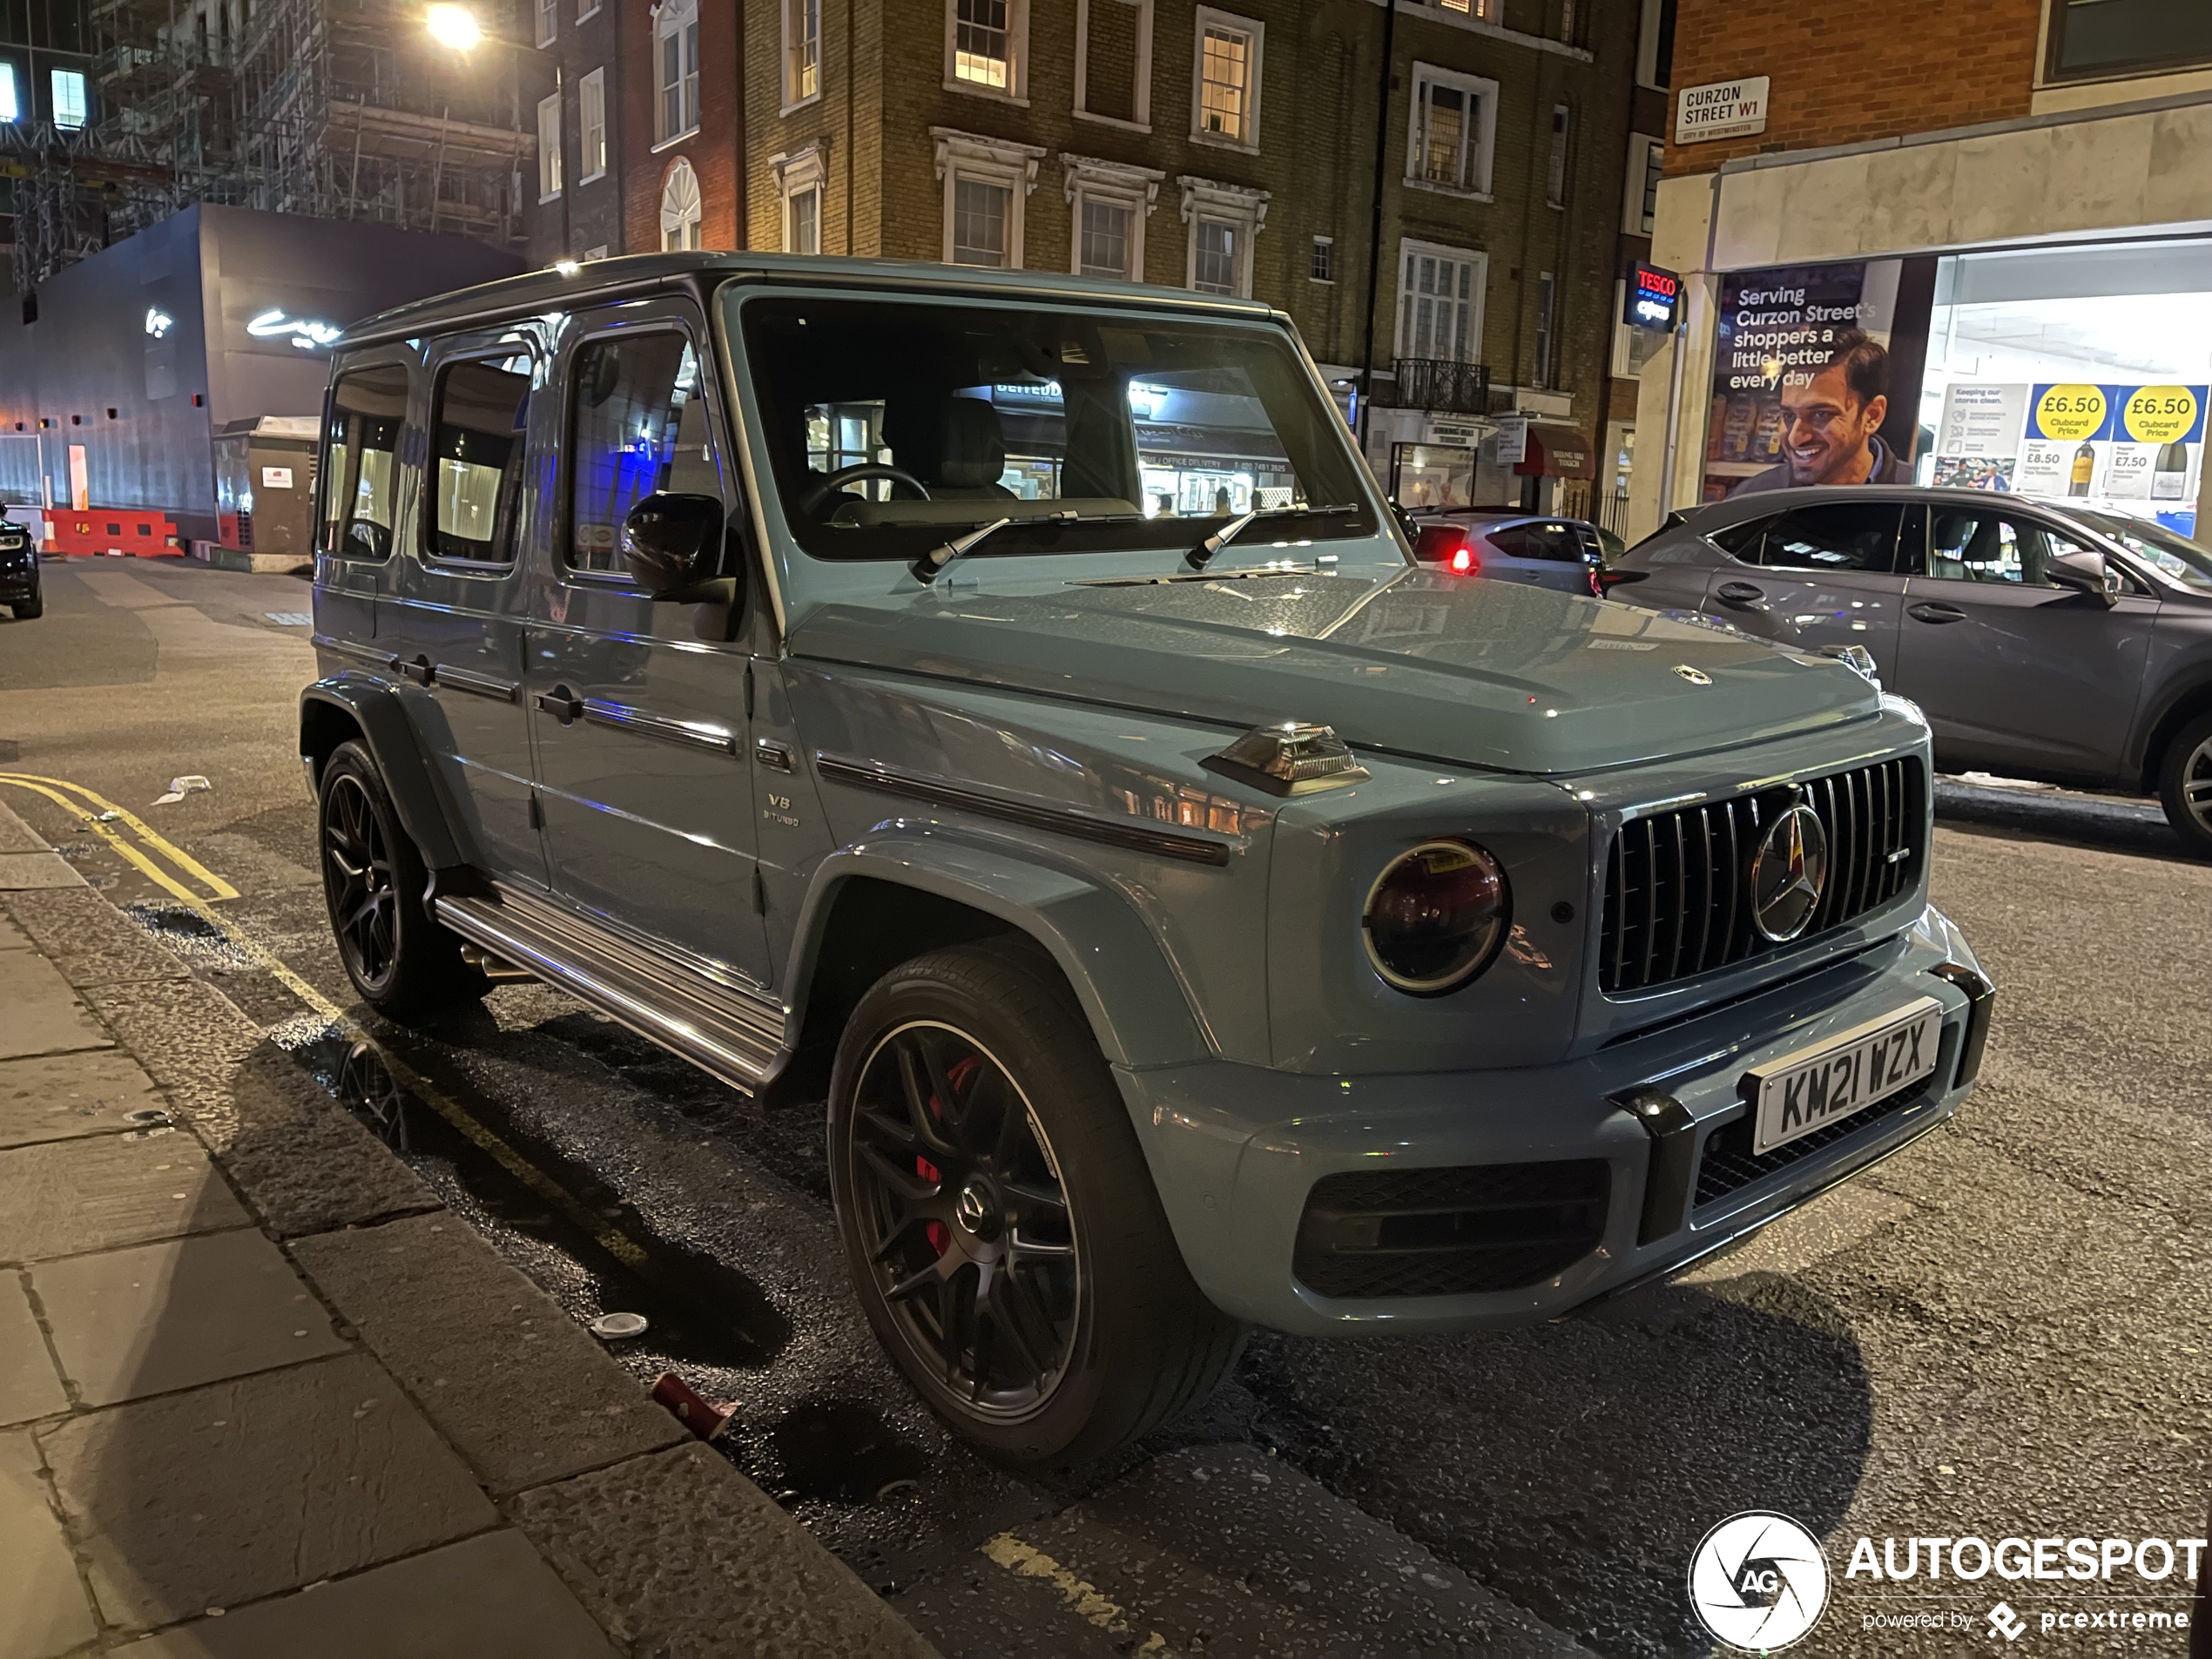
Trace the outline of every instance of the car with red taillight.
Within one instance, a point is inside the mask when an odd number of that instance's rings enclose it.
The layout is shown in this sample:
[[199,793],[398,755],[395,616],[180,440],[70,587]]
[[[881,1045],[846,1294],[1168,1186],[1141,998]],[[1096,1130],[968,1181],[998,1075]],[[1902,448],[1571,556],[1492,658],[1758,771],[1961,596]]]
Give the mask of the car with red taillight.
[[1603,562],[1600,533],[1596,526],[1575,518],[1528,513],[1518,509],[1468,508],[1417,511],[1412,518],[1413,550],[1416,561],[1461,576],[1478,576],[1581,594],[1598,594]]

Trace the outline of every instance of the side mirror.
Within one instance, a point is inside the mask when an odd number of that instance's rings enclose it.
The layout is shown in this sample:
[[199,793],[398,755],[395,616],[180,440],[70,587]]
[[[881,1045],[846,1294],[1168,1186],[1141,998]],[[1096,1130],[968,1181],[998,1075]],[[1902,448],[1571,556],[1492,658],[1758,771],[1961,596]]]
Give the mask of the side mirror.
[[653,494],[635,503],[624,519],[619,539],[623,567],[645,592],[656,599],[678,599],[719,574],[724,538],[725,509],[719,498],[697,495]]
[[2123,591],[2121,573],[2100,552],[2082,549],[2050,553],[2045,563],[2045,578],[2053,585],[2094,595],[2108,606],[2115,604]]

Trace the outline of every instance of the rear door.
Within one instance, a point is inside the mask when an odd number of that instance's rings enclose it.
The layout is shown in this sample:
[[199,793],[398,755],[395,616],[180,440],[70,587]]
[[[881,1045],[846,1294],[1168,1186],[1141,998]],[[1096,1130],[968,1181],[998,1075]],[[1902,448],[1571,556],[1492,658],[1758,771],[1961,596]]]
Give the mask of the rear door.
[[1570,592],[1589,593],[1595,542],[1586,548],[1580,527],[1569,521],[1548,520],[1508,524],[1489,531],[1485,539],[1500,556],[1494,560],[1486,554],[1484,572],[1507,579]]
[[1828,500],[1784,512],[1759,524],[1722,535],[1730,558],[1710,575],[1703,608],[1708,614],[1756,635],[1812,651],[1858,644],[1871,653],[1878,671],[1886,677],[1895,666],[1905,578],[1897,572],[1903,507],[1897,500]]
[[1928,509],[1925,562],[1908,580],[1896,689],[1919,703],[1928,717],[1943,765],[2102,784],[2115,781],[2141,689],[2158,601],[2130,591],[2108,608],[2101,597],[2056,586],[2043,573],[2049,553],[2081,546],[2060,527],[2013,506]]
[[343,659],[368,663],[376,658],[377,596],[388,587],[396,517],[399,477],[398,454],[408,410],[410,353],[394,346],[351,355],[338,370],[327,399],[323,455],[317,475],[318,505],[313,604],[316,644]]

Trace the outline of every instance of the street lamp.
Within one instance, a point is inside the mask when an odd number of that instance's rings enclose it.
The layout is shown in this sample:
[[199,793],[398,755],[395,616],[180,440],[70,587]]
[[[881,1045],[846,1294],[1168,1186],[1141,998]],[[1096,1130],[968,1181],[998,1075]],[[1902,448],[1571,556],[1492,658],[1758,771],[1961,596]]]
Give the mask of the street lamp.
[[433,40],[450,49],[463,52],[472,51],[482,39],[482,31],[473,11],[464,5],[454,3],[435,3],[428,7],[425,16],[425,28]]

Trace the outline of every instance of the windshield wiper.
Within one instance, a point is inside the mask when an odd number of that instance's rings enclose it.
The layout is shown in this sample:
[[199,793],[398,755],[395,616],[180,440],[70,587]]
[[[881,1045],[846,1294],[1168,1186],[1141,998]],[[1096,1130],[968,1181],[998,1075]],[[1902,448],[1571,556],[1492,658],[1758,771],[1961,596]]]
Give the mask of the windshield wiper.
[[996,520],[975,529],[966,536],[936,547],[917,559],[912,569],[916,579],[927,584],[943,574],[955,563],[998,531],[1014,522],[1012,516],[1001,516]]
[[1206,538],[1185,555],[1186,566],[1192,571],[1203,571],[1210,561],[1257,519],[1293,516],[1315,516],[1357,510],[1352,504],[1316,507],[1293,506],[1248,511]]

